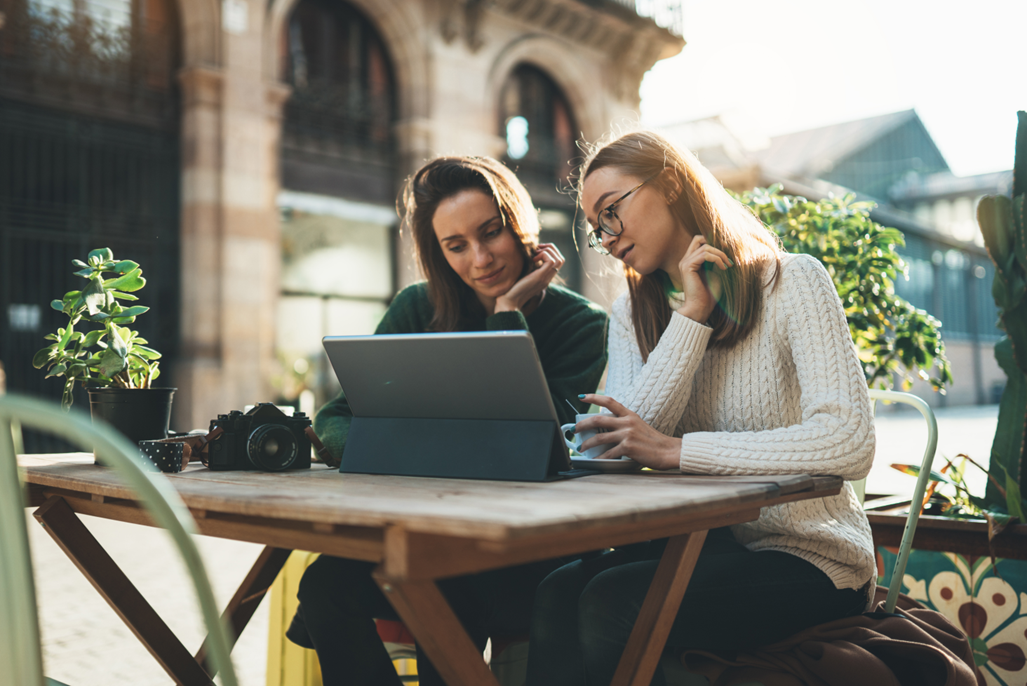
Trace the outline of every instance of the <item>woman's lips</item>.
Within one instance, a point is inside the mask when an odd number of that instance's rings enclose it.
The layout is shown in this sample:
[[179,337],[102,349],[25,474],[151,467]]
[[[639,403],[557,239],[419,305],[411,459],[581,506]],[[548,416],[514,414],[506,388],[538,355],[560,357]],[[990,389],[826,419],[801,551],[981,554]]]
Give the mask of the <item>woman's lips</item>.
[[618,255],[617,258],[622,261],[626,261],[627,256],[630,254],[634,246],[630,246],[625,250]]
[[501,274],[506,267],[504,266],[484,276],[477,279],[478,282],[487,285],[491,285],[495,283],[499,278]]

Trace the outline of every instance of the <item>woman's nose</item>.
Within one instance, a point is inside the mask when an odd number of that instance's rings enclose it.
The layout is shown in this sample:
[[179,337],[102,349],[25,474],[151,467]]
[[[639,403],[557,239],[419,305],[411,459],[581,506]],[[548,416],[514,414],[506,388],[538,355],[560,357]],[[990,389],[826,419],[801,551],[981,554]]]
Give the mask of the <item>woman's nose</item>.
[[485,246],[481,244],[474,247],[474,262],[476,266],[486,266],[491,263],[493,258],[490,250]]
[[604,232],[600,232],[601,245],[606,251],[612,252],[612,247],[617,241],[619,237],[617,236],[612,236]]

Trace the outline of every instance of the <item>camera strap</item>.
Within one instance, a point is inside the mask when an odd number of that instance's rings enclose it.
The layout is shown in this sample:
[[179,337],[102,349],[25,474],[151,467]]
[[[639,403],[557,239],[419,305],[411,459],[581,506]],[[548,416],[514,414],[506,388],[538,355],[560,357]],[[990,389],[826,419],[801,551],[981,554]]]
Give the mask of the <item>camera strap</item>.
[[320,460],[329,467],[337,469],[340,465],[341,461],[335,458],[319,439],[311,426],[304,427],[304,432],[311,442]]

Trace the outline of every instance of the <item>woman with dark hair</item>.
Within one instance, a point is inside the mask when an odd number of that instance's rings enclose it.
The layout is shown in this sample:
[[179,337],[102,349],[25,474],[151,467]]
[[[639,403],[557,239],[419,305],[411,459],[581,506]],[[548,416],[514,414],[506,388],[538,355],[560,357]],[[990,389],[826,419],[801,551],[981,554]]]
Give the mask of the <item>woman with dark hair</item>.
[[[652,133],[638,131],[591,150],[581,168],[577,197],[591,227],[589,245],[623,262],[629,290],[612,307],[609,335],[610,366],[604,396],[585,394],[581,399],[601,406],[604,411],[577,424],[576,431],[601,429],[605,432],[582,443],[582,450],[606,444],[602,458],[630,457],[650,468],[700,474],[788,474],[839,475],[847,480],[839,495],[763,508],[757,521],[709,531],[667,641],[670,648],[734,651],[757,648],[821,623],[861,613],[872,597],[877,568],[869,523],[850,483],[867,475],[876,451],[873,418],[866,382],[834,284],[824,267],[811,256],[784,254],[776,237],[726,191],[692,155]],[[532,623],[527,682],[535,686],[610,683],[666,544],[666,538],[612,551],[559,568],[538,587]],[[651,683],[665,683],[659,669]]]
[[[575,418],[564,399],[573,398],[581,413],[588,408],[577,396],[596,387],[606,365],[605,338],[607,317],[604,311],[583,297],[552,283],[565,260],[553,244],[538,244],[539,221],[529,195],[511,171],[498,161],[483,157],[445,157],[430,162],[409,179],[403,195],[404,229],[412,232],[420,266],[427,279],[398,293],[375,331],[380,334],[499,330],[526,330],[531,333],[561,423]],[[375,564],[321,555],[306,571],[299,587],[300,608],[286,635],[296,643],[316,649],[325,684],[375,685],[400,683],[371,619],[397,617],[370,575]],[[438,585],[480,651],[492,633],[508,635],[527,632],[535,587],[558,564],[555,560],[445,580]],[[343,394],[318,411],[314,428],[333,455],[342,455],[352,415]],[[418,649],[419,682],[424,686],[444,683]]]

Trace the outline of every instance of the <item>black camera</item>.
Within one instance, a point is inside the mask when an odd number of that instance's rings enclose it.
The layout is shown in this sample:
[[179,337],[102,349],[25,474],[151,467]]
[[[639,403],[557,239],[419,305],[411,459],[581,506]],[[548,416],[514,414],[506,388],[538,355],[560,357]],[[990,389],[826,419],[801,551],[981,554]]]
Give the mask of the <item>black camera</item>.
[[211,421],[210,431],[221,428],[224,432],[209,443],[207,466],[213,470],[250,470],[276,471],[311,468],[311,443],[304,430],[311,425],[311,420],[303,413],[297,412],[290,418],[272,403],[261,403],[244,413],[239,411],[218,415],[217,419]]

